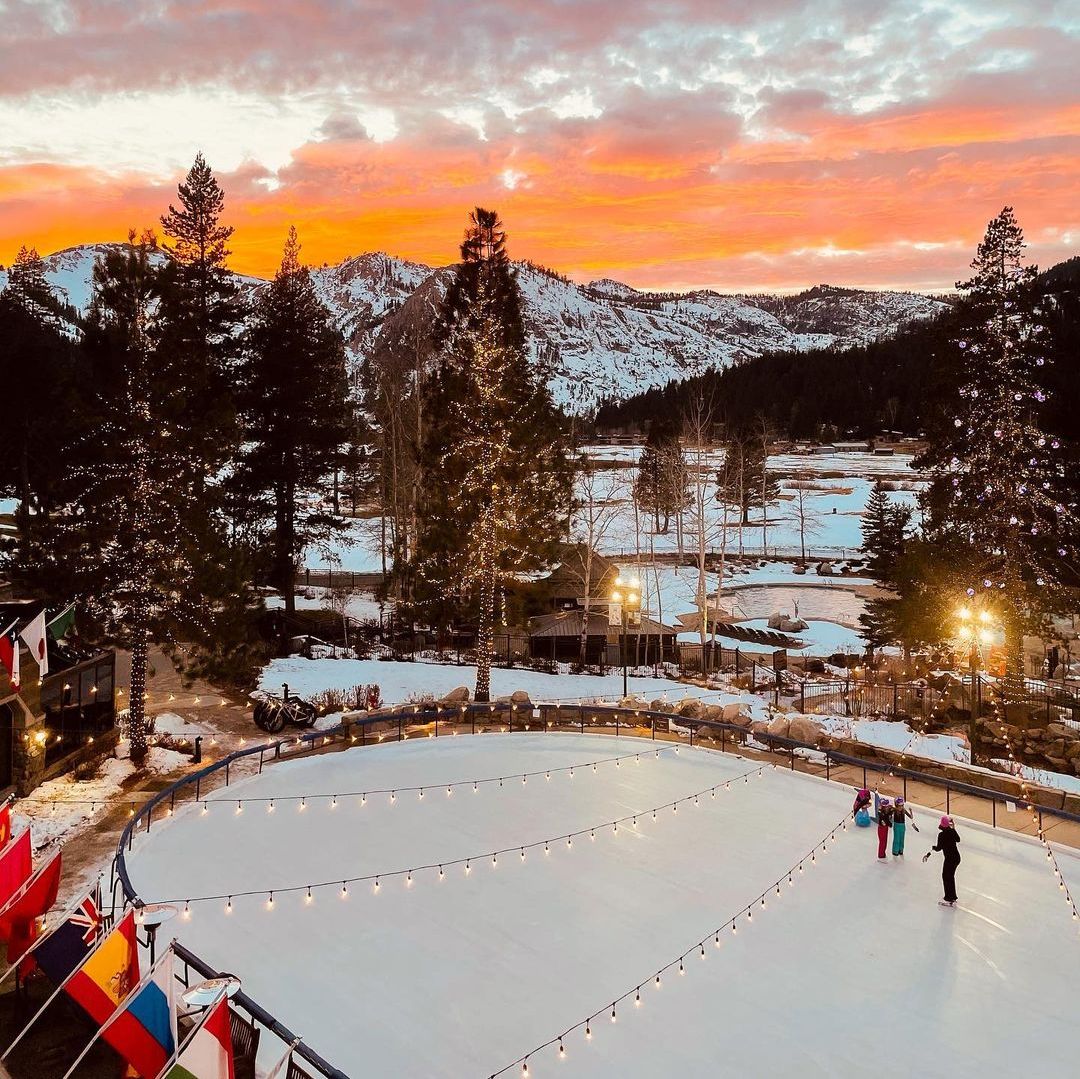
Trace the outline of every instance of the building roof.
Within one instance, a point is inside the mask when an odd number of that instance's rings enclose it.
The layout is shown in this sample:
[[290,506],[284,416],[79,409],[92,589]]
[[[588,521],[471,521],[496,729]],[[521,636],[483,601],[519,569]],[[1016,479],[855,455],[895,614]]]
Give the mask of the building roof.
[[[565,585],[570,585],[575,594],[583,593],[584,589],[586,570],[587,545],[583,543],[564,544],[561,551],[559,563],[553,567],[547,578],[540,583],[550,590],[555,590]],[[607,591],[609,578],[618,575],[620,569],[616,563],[593,550],[589,569],[590,593],[593,597],[599,596]]]
[[[582,619],[587,613],[579,608],[540,616],[530,620],[530,635],[539,637],[580,636],[582,631]],[[607,613],[592,609],[588,611],[587,636],[604,636],[621,633],[621,626],[609,624]],[[635,625],[628,627],[628,635],[673,635],[677,630],[642,614],[640,627]]]

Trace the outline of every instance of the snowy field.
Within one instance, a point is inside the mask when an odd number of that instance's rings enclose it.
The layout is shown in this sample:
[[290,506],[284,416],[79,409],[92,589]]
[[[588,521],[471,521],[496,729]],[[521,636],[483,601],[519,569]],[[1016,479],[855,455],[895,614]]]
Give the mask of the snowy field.
[[[283,683],[288,683],[291,692],[307,697],[327,689],[347,689],[357,685],[378,683],[385,704],[403,703],[441,696],[460,686],[474,687],[476,678],[476,666],[417,662],[341,659],[306,659],[299,657],[273,659],[263,670],[258,688],[278,694]],[[536,701],[572,700],[604,698],[611,702],[622,697],[622,668],[607,675],[554,675],[525,668],[493,668],[491,672],[492,697],[506,696],[522,688]],[[675,702],[686,696],[703,696],[704,690],[671,679],[630,676],[629,693],[653,699],[664,697]],[[736,694],[704,693],[712,703],[727,703],[741,698]]]
[[[206,815],[190,810],[138,837],[128,863],[134,884],[147,901],[223,896],[191,905],[191,919],[176,922],[178,938],[218,968],[240,973],[245,989],[348,1075],[412,1078],[489,1076],[569,1029],[561,1062],[556,1044],[529,1057],[529,1076],[711,1079],[716,1075],[1062,1077],[1076,1075],[1075,1000],[1080,984],[1076,931],[1039,844],[960,821],[959,908],[940,908],[940,861],[919,864],[934,835],[934,814],[918,812],[922,835],[910,834],[907,857],[878,865],[870,832],[851,828],[811,864],[808,854],[850,810],[849,790],[782,770],[723,788],[748,762],[700,749],[654,755],[652,742],[559,734],[423,739],[285,763],[228,789],[234,797],[275,797],[276,810],[217,802]],[[469,780],[574,765],[641,750],[643,760],[588,767],[473,789]],[[732,936],[728,923],[767,890],[767,903]],[[1072,854],[1057,855],[1071,887],[1080,886],[1080,864]],[[718,795],[661,809],[654,823],[650,810],[717,785]],[[379,873],[381,887],[357,882],[342,897],[340,879]],[[349,797],[343,792],[395,788],[398,796]],[[260,1062],[267,1067],[280,1049],[264,1037]],[[459,863],[438,876],[437,865],[474,856],[468,875]],[[610,821],[636,813],[640,822],[613,829]],[[614,1022],[610,1003],[629,991]],[[306,885],[328,881],[305,902]],[[426,785],[424,799],[401,788]],[[591,1039],[576,1025],[591,1017]],[[674,961],[657,988],[653,975]],[[390,872],[413,870],[412,884]],[[518,846],[541,843],[520,859]],[[568,848],[564,836],[585,829]]]

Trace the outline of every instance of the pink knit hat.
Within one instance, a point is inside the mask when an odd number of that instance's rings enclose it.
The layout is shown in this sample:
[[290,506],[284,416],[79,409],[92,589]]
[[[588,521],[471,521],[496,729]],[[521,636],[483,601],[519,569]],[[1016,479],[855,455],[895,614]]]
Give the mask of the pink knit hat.
[[945,828],[952,827],[953,821],[951,817],[946,815],[947,816],[942,816],[939,823],[939,827],[943,829]]

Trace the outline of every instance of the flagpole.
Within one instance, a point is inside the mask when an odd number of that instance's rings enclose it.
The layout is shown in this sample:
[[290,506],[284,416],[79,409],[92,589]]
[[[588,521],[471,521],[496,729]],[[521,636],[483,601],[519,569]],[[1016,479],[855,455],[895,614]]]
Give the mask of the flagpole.
[[85,1047],[61,1079],[68,1079],[96,1043],[103,1033],[107,1030],[126,1008],[127,1003],[144,987],[164,960],[172,954],[172,946],[174,942],[170,942],[168,949],[155,963],[134,989],[132,989],[105,1023],[99,1027],[90,1041]]
[[5,914],[12,905],[23,896],[36,880],[46,869],[50,868],[55,860],[61,856],[62,851],[58,849],[49,860],[42,865],[35,871],[31,875],[27,880],[0,910],[0,919]]
[[182,1044],[178,1043],[176,1049],[163,1068],[154,1079],[163,1079],[175,1064],[192,1039],[204,1026],[213,1010],[220,1004],[223,999],[227,999],[227,989],[223,986],[217,998],[206,1007],[199,1020],[185,1038]]
[[38,937],[27,951],[13,964],[8,967],[0,976],[0,985],[4,982],[11,973],[16,970],[29,955],[41,944],[48,940],[91,895],[93,891],[100,889],[100,878],[96,888],[82,894],[63,914],[54,928]]
[[44,1012],[75,975],[80,971],[111,934],[111,930],[110,933],[103,934],[77,967],[69,973],[62,983],[58,986],[38,1011],[31,1019],[16,1038],[0,1056],[0,1061],[5,1060],[18,1043],[19,1044],[30,1028]]

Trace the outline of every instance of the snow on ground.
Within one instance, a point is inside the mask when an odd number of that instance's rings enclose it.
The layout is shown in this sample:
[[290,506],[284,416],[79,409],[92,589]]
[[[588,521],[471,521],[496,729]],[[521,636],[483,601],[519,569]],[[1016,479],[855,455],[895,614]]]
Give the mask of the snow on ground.
[[823,576],[818,574],[815,567],[809,567],[805,573],[797,574],[792,561],[766,561],[756,564],[728,563],[725,579],[725,590],[750,586],[796,584],[829,588],[849,586],[876,585],[876,581],[870,577],[846,576]]
[[1080,795],[1080,777],[1056,772],[1026,765],[1015,764],[1007,759],[998,759],[993,762],[1003,771],[1021,777],[1032,783]]
[[[476,666],[415,662],[345,659],[324,659],[308,660],[298,657],[274,659],[264,668],[260,678],[259,689],[280,694],[282,683],[288,683],[290,691],[306,698],[326,689],[344,689],[363,684],[379,684],[384,703],[390,704],[441,696],[459,686],[474,687],[476,675]],[[622,697],[622,668],[605,675],[554,675],[525,668],[493,668],[491,672],[492,697],[504,696],[523,688],[537,701],[595,699],[602,696],[610,702]],[[673,701],[689,696],[703,696],[702,689],[669,679],[631,676],[629,680],[630,693],[654,699],[664,696]],[[717,704],[738,699],[737,695],[712,693],[707,698]]]
[[[768,472],[781,476],[789,476],[802,471],[815,475],[868,476],[899,479],[916,478],[921,475],[912,468],[913,455],[902,453],[879,455],[854,451],[838,451],[822,454],[785,453],[769,455]],[[626,464],[637,464],[643,447],[639,444],[622,446],[596,445],[583,447],[581,451],[589,460]],[[717,469],[724,461],[724,451],[718,448],[706,453],[705,460],[708,467]]]
[[[19,831],[29,822],[32,833],[32,846],[37,850],[62,840],[105,811],[104,803],[120,795],[124,783],[136,772],[129,759],[106,758],[93,778],[78,780],[72,772],[40,785],[28,797],[17,802],[14,817],[14,830]],[[152,746],[144,763],[143,774],[168,775],[190,764],[191,757],[172,750]]]
[[[934,838],[937,813],[915,810],[923,832],[909,834],[906,858],[877,863],[873,831],[851,828],[787,887],[787,873],[851,810],[849,789],[780,770],[652,817],[648,810],[738,776],[746,762],[700,749],[651,756],[652,743],[625,738],[522,734],[415,740],[280,764],[230,788],[229,795],[275,797],[428,785],[428,798],[389,797],[308,799],[305,811],[280,800],[273,815],[251,805],[239,816],[226,800],[204,816],[188,810],[137,838],[128,862],[134,884],[147,901],[234,893],[232,915],[223,900],[192,904],[191,919],[177,922],[177,937],[215,967],[239,973],[247,991],[346,1074],[400,1077],[487,1076],[592,1015],[592,1040],[579,1028],[566,1037],[563,1062],[554,1045],[529,1057],[529,1075],[637,1079],[727,1075],[882,1076],[1070,1076],[1076,1074],[1074,1004],[1080,985],[1075,931],[1039,843],[958,820],[963,852],[957,909],[940,908],[940,860],[919,863]],[[587,762],[643,748],[642,763],[552,774],[552,779],[443,792],[444,783]],[[412,881],[383,876],[379,892],[357,882],[341,897],[340,878],[427,865]],[[710,935],[768,889],[768,904],[715,947]],[[558,837],[641,810],[640,826],[602,827],[568,845]],[[1080,886],[1080,859],[1065,850],[1057,855],[1070,885]],[[655,987],[654,972],[688,950],[684,977],[672,968]],[[454,865],[440,883],[437,865],[476,854],[469,873]],[[259,1063],[269,1067],[281,1047],[264,1036]],[[312,898],[280,888],[333,881]],[[518,856],[517,846],[547,839],[552,847]],[[609,1003],[629,991],[613,1025]]]
[[842,717],[814,714],[810,718],[823,724],[828,733],[880,748],[905,752],[915,756],[943,762],[968,764],[970,757],[969,745],[964,738],[945,734],[915,735],[908,723],[897,721],[862,719],[849,719]]
[[[380,605],[371,590],[361,590],[349,596],[345,612],[348,617],[361,621],[380,621]],[[330,589],[311,585],[295,595],[295,605],[297,610],[332,610]],[[265,605],[268,610],[276,610],[285,608],[283,596],[266,596]],[[392,611],[392,604],[383,603],[382,610],[384,614]]]

